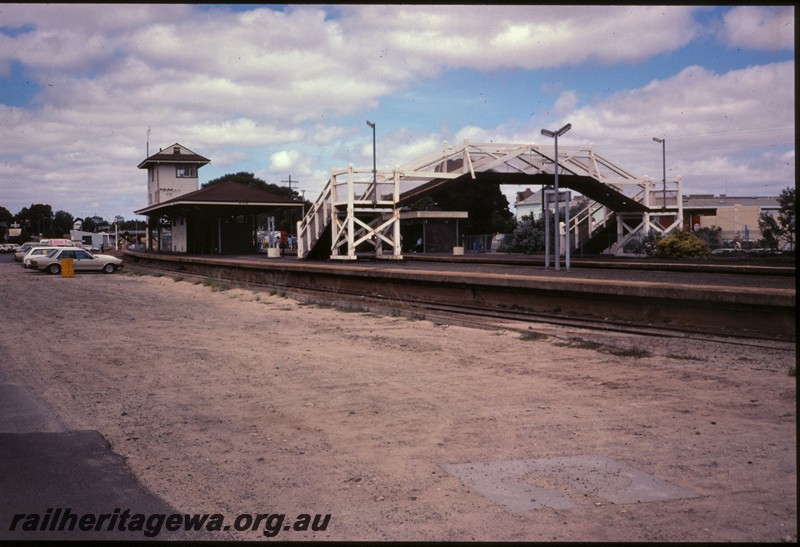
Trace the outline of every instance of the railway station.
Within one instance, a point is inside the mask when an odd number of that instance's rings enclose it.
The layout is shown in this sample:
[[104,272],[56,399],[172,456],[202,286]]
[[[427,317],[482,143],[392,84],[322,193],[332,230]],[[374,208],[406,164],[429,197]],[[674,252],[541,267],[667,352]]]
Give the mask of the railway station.
[[[388,171],[348,168],[334,170],[318,198],[297,224],[297,256],[255,253],[254,219],[250,212],[302,206],[298,203],[251,192],[234,184],[214,189],[214,196],[237,193],[237,197],[212,201],[210,188],[178,195],[162,203],[158,199],[137,213],[150,215],[149,226],[156,229],[165,218],[173,226],[184,226],[185,249],[172,244],[170,253],[124,251],[134,266],[270,287],[311,298],[354,302],[385,309],[405,306],[417,313],[464,314],[490,313],[511,321],[532,320],[621,328],[647,328],[656,333],[703,333],[725,336],[795,340],[795,265],[753,266],[633,260],[619,257],[627,241],[653,231],[664,235],[683,226],[682,180],[660,181],[637,177],[589,148],[466,142],[460,147],[451,146]],[[572,190],[593,201],[579,216],[564,219],[564,229],[552,253],[548,243],[544,257],[466,253],[459,238],[458,223],[467,213],[456,211],[409,211],[407,205],[446,189],[475,184],[513,184],[545,187],[545,212],[569,202]],[[451,252],[403,254],[401,222],[451,221],[453,244]],[[160,152],[139,165],[149,169],[150,197],[158,192],[158,169],[181,172],[183,162],[196,163],[193,176],[206,160],[176,144],[171,155]],[[236,217],[247,218],[236,231]],[[246,244],[238,246],[231,242],[237,238]]]

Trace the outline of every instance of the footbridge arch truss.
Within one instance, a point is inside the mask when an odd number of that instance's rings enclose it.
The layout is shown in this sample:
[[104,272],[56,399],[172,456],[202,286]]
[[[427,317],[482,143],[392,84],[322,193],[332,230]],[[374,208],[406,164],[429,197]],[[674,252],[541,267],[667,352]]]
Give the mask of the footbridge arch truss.
[[457,147],[445,144],[441,150],[389,170],[356,169],[351,165],[344,169],[332,169],[330,178],[314,204],[298,225],[298,258],[306,258],[329,231],[331,259],[356,260],[358,253],[368,252],[378,258],[402,259],[400,228],[402,208],[422,198],[459,184],[480,183],[553,186],[556,165],[558,165],[560,190],[569,189],[588,198],[586,207],[570,218],[571,242],[576,247],[594,248],[592,252],[622,254],[626,243],[653,230],[662,235],[682,226],[682,180],[661,181],[638,177],[589,148],[574,148],[559,146],[557,159],[553,147],[530,144],[465,143]]

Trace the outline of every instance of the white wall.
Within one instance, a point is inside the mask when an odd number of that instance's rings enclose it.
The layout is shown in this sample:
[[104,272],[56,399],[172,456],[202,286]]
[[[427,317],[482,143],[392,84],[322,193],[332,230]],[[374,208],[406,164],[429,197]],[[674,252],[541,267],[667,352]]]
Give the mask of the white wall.
[[182,217],[173,221],[171,228],[171,252],[186,252],[187,246],[187,234],[186,219]]

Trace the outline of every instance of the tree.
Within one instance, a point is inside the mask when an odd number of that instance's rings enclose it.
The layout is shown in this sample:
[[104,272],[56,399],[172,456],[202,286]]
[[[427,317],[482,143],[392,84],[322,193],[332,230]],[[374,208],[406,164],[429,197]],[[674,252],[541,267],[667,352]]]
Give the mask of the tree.
[[0,206],[0,222],[10,223],[14,221],[14,217],[10,211],[4,207]]
[[69,234],[73,227],[74,222],[74,218],[70,213],[60,210],[54,214],[53,223],[53,237],[63,237],[64,235]]
[[14,218],[21,226],[25,237],[36,236],[51,236],[53,217],[52,207],[48,204],[33,204],[28,208],[23,208]]
[[87,217],[82,220],[82,231],[89,232],[96,232],[97,226],[95,222],[92,217]]
[[778,198],[779,208],[777,217],[763,211],[760,215],[758,223],[763,238],[767,246],[773,249],[778,249],[783,241],[787,246],[793,249],[795,241],[795,222],[796,200],[796,189],[793,187],[788,187],[783,190]]
[[462,222],[461,227],[463,233],[475,235],[484,234],[507,233],[514,229],[514,217],[509,208],[508,200],[502,192],[499,185],[493,184],[463,183],[437,193],[432,198],[437,204],[437,209],[445,211],[468,211],[468,218]]

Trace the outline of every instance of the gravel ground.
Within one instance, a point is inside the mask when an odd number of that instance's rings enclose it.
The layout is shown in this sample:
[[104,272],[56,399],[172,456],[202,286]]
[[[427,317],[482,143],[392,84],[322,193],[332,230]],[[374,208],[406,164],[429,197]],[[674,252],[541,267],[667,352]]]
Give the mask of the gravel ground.
[[[0,304],[7,314],[0,338],[3,372],[47,400],[67,425],[101,432],[149,490],[182,511],[220,513],[230,518],[243,513],[331,514],[326,530],[282,533],[278,539],[434,541],[723,541],[772,542],[797,540],[796,378],[787,372],[796,363],[795,345],[717,342],[602,333],[539,326],[527,336],[305,305],[279,295],[151,276],[86,274],[65,278],[24,271],[8,257],[0,258]],[[691,495],[631,500],[620,494],[633,483],[618,470],[631,469]],[[545,504],[525,509],[511,494],[521,491],[569,500],[567,509]],[[264,539],[259,530],[238,533],[243,540]],[[476,483],[467,470],[493,469]],[[596,467],[597,462],[612,462],[615,476]]]

